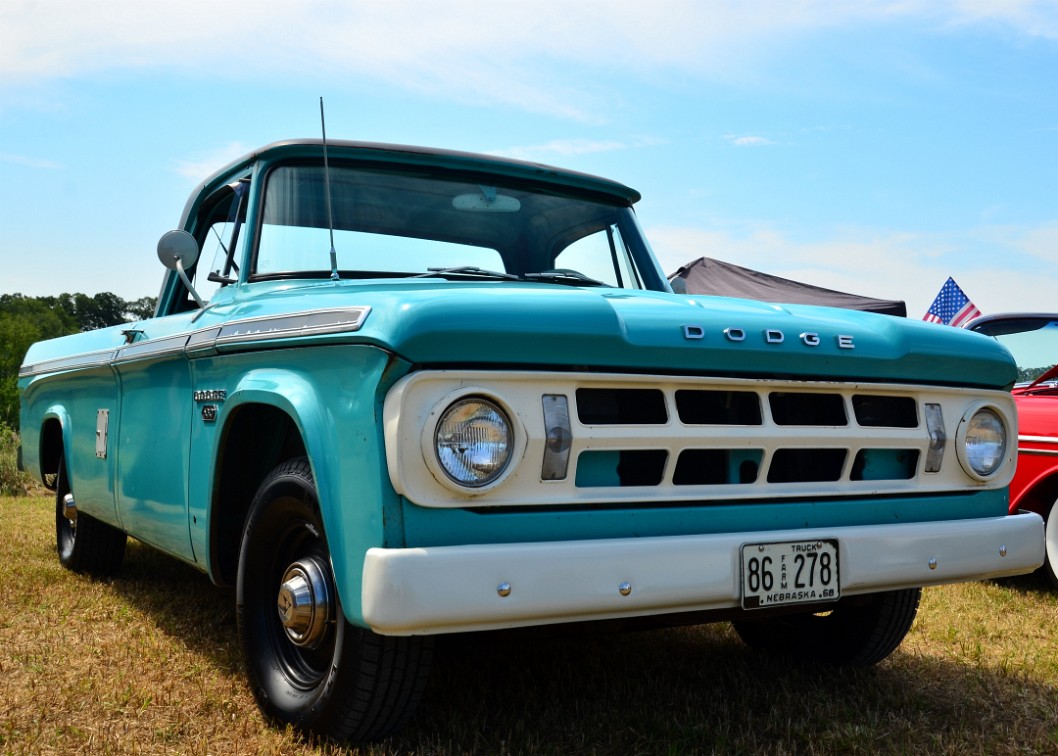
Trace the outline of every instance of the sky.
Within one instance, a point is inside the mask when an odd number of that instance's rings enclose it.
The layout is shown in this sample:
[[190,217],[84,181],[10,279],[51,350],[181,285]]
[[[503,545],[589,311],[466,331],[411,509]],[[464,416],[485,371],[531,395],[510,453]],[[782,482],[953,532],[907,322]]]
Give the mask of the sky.
[[177,225],[185,202],[197,183],[227,162],[273,140],[319,136],[319,97],[325,100],[328,137],[438,147],[516,157],[605,176],[639,189],[638,215],[666,274],[704,255],[826,288],[906,302],[909,316],[920,318],[950,275],[982,312],[1058,311],[1058,4],[1053,0],[571,0],[496,1],[216,0],[72,2],[68,0],[0,0],[0,292],[38,296],[109,291],[129,300],[156,295],[164,272],[154,252],[158,237]]

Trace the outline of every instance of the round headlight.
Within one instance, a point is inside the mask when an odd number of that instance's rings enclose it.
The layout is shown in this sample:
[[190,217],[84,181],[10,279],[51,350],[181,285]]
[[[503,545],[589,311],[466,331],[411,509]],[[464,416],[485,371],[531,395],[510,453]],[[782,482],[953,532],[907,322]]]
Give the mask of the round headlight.
[[502,474],[510,458],[513,441],[510,423],[506,415],[494,402],[478,397],[467,397],[455,402],[444,411],[438,423],[435,438],[436,455],[442,469],[454,482],[466,487],[481,487],[493,482]]
[[992,475],[1005,460],[1007,443],[1005,424],[996,412],[985,407],[976,411],[968,421],[963,442],[966,461],[974,473],[982,477]]

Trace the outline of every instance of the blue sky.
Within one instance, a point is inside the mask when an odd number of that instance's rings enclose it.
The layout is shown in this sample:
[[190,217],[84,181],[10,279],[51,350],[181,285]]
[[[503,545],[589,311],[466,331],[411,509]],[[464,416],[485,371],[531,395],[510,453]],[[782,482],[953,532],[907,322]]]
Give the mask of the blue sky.
[[326,98],[328,137],[426,145],[519,157],[608,176],[642,191],[638,214],[667,273],[703,255],[846,292],[906,300],[911,317],[920,317],[950,274],[984,313],[1058,308],[1058,2],[1037,0],[742,0],[655,0],[651,3],[604,0],[345,2],[255,0],[77,3],[60,0],[0,0],[0,293],[35,295],[111,291],[127,299],[156,294],[163,273],[154,253],[157,237],[175,225],[195,183],[229,160],[272,140],[319,135],[318,97]]

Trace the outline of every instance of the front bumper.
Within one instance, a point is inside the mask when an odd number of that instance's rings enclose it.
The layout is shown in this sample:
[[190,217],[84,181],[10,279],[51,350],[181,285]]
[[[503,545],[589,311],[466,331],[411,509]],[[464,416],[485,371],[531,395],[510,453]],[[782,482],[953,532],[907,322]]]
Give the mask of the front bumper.
[[746,543],[838,539],[841,596],[1025,574],[1041,565],[1044,558],[1043,520],[1034,513],[1016,515],[968,520],[707,535],[392,549],[372,548],[367,552],[363,571],[362,606],[364,621],[375,632],[388,635],[433,634],[737,608],[741,600],[740,547]]

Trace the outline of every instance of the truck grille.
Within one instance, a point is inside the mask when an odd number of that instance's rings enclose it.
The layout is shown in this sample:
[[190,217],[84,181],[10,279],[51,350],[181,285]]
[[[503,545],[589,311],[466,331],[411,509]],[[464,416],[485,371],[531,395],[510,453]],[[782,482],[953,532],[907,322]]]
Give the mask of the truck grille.
[[[580,388],[575,391],[577,418],[585,426],[652,426],[669,424],[668,406],[674,407],[675,420],[690,436],[687,448],[678,449],[670,480],[673,486],[752,485],[763,479],[772,484],[841,481],[851,453],[855,455],[848,473],[849,480],[909,480],[914,476],[919,456],[919,448],[858,449],[825,447],[776,448],[765,461],[765,449],[746,447],[744,435],[736,448],[694,448],[694,433],[714,439],[721,427],[762,428],[773,426],[781,445],[781,428],[873,428],[916,429],[920,423],[917,402],[913,396],[852,394],[850,403],[843,394],[811,391],[742,391],[726,389],[675,389],[670,402],[662,389]],[[582,452],[578,458],[577,487],[658,486],[664,481],[670,453],[649,448]]]
[[[957,433],[961,420],[977,407],[991,406],[1013,431],[1017,415],[1007,392],[913,385],[658,376],[504,372],[421,371],[403,378],[387,397],[384,410],[389,471],[396,490],[423,507],[654,505],[669,502],[732,503],[737,501],[940,493],[998,488],[1010,481],[1007,474],[985,482],[968,476],[956,456]],[[470,491],[449,483],[434,463],[434,421],[451,402],[466,395],[485,396],[505,409],[515,429],[516,446],[509,472],[495,484]],[[550,427],[548,411],[566,425]]]

